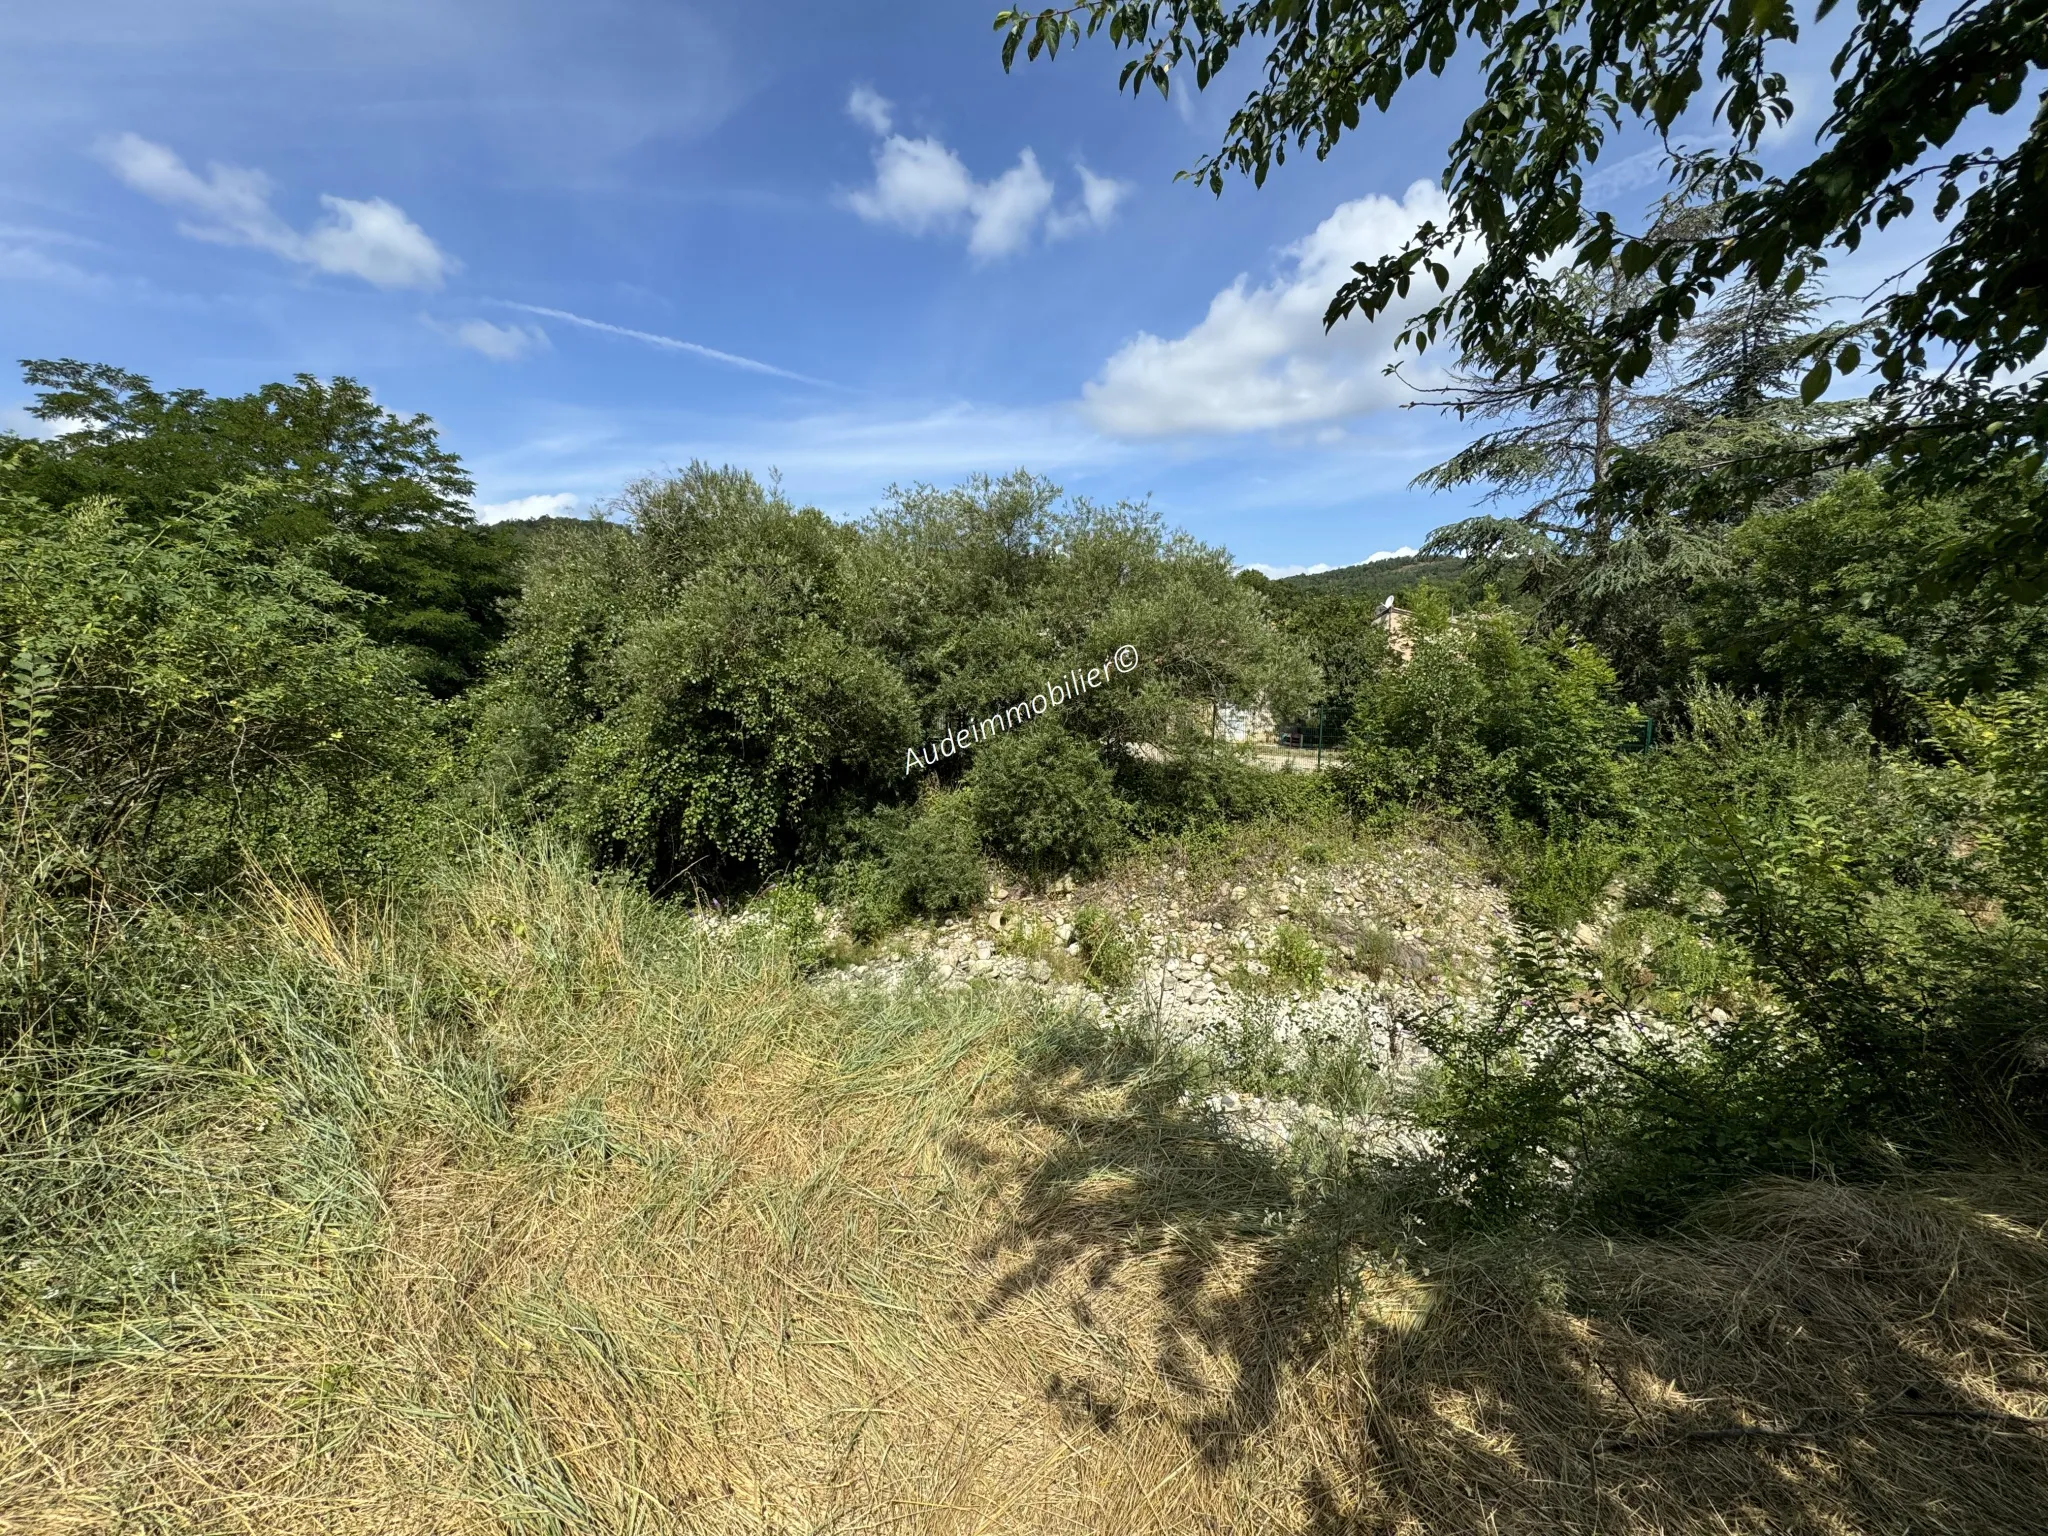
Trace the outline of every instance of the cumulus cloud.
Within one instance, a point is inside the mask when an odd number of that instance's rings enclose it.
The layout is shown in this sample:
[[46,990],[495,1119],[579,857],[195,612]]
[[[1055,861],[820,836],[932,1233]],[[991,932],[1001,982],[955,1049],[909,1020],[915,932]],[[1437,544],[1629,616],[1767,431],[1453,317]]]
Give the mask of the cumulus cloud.
[[1028,147],[1021,152],[1018,164],[992,181],[976,189],[970,208],[974,219],[968,241],[970,253],[981,260],[1012,254],[1029,242],[1034,228],[1050,207],[1054,196],[1052,185],[1040,169],[1034,154]]
[[503,362],[516,361],[534,352],[547,349],[550,344],[546,333],[539,326],[501,325],[482,319],[471,319],[452,324],[429,320],[429,324],[459,344],[477,352],[492,361]]
[[[1445,195],[1432,183],[1418,180],[1399,201],[1375,195],[1341,205],[1306,238],[1285,250],[1286,269],[1272,281],[1255,287],[1244,274],[1213,298],[1205,317],[1185,335],[1170,340],[1143,332],[1121,348],[1083,389],[1083,408],[1098,430],[1128,438],[1295,427],[1352,417],[1406,397],[1405,387],[1385,374],[1401,324],[1437,298],[1433,282],[1420,285],[1410,300],[1370,322],[1349,319],[1326,334],[1321,321],[1326,306],[1355,263],[1391,253],[1426,220],[1445,220]],[[1453,265],[1453,281],[1461,280],[1469,261]]]
[[892,105],[870,87],[858,86],[851,92],[847,105],[849,115],[878,136],[891,134],[893,126]]
[[270,207],[271,183],[261,171],[213,163],[202,177],[169,148],[126,132],[106,145],[102,154],[117,176],[134,190],[190,216],[178,225],[188,237],[222,244],[254,247],[322,272],[357,277],[382,288],[437,288],[459,265],[397,206],[382,198],[358,200],[322,195],[323,218],[309,230],[297,231]]
[[511,520],[567,515],[575,506],[579,498],[573,493],[536,494],[501,502],[475,505],[473,511],[480,522],[493,523]]
[[1077,167],[1083,185],[1079,200],[1068,208],[1054,211],[1055,189],[1030,148],[1022,149],[1016,165],[987,182],[977,180],[953,150],[934,137],[912,138],[894,132],[892,105],[868,87],[858,87],[848,99],[848,115],[882,139],[875,152],[874,184],[847,195],[847,205],[873,223],[891,224],[917,235],[966,229],[969,252],[979,261],[1008,256],[1025,247],[1040,228],[1055,239],[1107,224],[1129,187]]
[[1076,165],[1076,171],[1082,183],[1082,193],[1077,203],[1052,214],[1047,221],[1048,238],[1058,239],[1093,228],[1105,227],[1130,189],[1128,184],[1094,174],[1087,167]]

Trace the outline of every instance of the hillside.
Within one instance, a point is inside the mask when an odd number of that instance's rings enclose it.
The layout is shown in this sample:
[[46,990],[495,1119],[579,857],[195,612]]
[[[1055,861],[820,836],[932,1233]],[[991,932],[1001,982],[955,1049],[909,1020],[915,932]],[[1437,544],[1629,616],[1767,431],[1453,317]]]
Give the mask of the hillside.
[[1416,557],[1365,562],[1320,572],[1282,578],[1274,584],[1316,595],[1363,597],[1376,601],[1425,579],[1443,585],[1455,580],[1470,562],[1461,557]]

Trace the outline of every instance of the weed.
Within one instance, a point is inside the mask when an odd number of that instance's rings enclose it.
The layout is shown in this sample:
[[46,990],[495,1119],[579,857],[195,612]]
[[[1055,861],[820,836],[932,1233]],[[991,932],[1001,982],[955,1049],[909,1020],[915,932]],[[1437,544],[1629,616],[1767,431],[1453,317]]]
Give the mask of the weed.
[[1270,983],[1274,988],[1300,993],[1319,991],[1325,980],[1325,956],[1323,950],[1305,930],[1291,923],[1279,924],[1259,955]]
[[1073,919],[1076,940],[1080,945],[1089,978],[1105,990],[1127,986],[1135,976],[1137,965],[1137,944],[1129,924],[1091,903],[1077,910]]

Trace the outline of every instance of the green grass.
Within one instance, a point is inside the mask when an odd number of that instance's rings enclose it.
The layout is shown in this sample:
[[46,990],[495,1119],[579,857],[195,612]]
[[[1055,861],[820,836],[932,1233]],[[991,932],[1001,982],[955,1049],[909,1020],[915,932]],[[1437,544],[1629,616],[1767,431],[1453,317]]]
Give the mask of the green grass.
[[[272,1533],[1093,1532],[1392,1529],[1720,1536],[1732,1528],[1983,1531],[2040,1526],[2048,1461],[2023,1416],[2040,1414],[2047,1191],[2010,1169],[1876,1192],[1778,1182],[1725,1202],[1683,1240],[1449,1243],[1420,1226],[1383,1168],[1311,1136],[1280,1158],[1222,1137],[1198,1097],[1224,1077],[1353,1114],[1378,1092],[1336,1039],[1276,1043],[1258,1020],[1194,1047],[1056,1012],[1005,990],[829,989],[805,981],[799,922],[707,930],[553,851],[488,843],[396,901],[339,908],[287,885],[257,886],[239,908],[135,915],[121,945],[75,947],[14,904],[0,912],[11,953],[33,959],[37,1020],[73,1026],[15,1041],[0,1124],[0,1531]],[[1778,1440],[1707,1440],[1733,1424],[1785,1431]]]

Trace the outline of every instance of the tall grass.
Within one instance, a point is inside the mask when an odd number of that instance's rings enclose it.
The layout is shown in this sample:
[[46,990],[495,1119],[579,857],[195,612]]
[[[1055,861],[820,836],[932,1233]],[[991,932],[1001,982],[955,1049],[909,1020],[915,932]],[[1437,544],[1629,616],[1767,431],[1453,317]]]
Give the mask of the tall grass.
[[8,1061],[0,1311],[0,1532],[925,1532],[2015,1530],[2041,1524],[2048,1465],[2040,1435],[2048,1194],[2022,1176],[1893,1192],[1773,1184],[1733,1202],[1686,1242],[1480,1250],[1434,1244],[1366,1170],[1332,1163],[1313,1180],[1218,1136],[1167,1060],[1001,993],[838,992],[808,985],[771,931],[708,933],[554,854],[490,845],[401,902],[340,908],[274,883],[230,913],[156,916],[134,964],[117,1028],[24,1038]]

